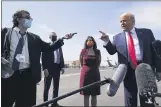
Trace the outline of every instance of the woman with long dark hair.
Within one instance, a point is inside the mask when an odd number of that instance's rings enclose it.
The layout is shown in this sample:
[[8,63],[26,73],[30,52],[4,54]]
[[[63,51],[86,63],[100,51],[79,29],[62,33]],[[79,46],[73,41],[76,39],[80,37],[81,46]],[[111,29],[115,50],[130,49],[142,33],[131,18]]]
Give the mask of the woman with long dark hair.
[[[84,47],[81,52],[80,57],[81,66],[80,83],[80,88],[82,88],[82,87],[95,82],[100,80],[100,75],[99,68],[101,61],[101,54],[99,49],[97,49],[97,45],[93,37],[92,36],[88,36],[86,40],[85,41]],[[91,105],[95,107],[96,107],[97,103],[97,95],[100,95],[100,86],[94,86],[96,87],[92,87],[80,92],[81,95],[84,95],[84,105],[85,107],[89,107],[89,98],[91,95]]]

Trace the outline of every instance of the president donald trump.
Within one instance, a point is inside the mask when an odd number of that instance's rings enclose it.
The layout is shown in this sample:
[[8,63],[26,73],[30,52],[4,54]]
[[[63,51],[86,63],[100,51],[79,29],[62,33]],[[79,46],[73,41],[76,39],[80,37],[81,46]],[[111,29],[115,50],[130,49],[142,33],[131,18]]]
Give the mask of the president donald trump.
[[[104,47],[110,55],[112,55],[116,53],[118,54],[118,62],[121,64],[126,64],[128,68],[127,73],[124,80],[124,86],[125,106],[127,107],[137,107],[137,94],[138,92],[136,83],[135,70],[136,66],[141,63],[146,63],[150,65],[153,69],[155,69],[157,64],[156,63],[158,59],[154,53],[154,51],[152,47],[152,42],[155,41],[154,35],[150,29],[142,28],[136,28],[135,25],[135,18],[133,14],[129,13],[125,13],[120,16],[120,24],[123,31],[113,37],[113,41],[110,41],[108,35],[101,31],[99,32],[102,34],[101,39],[102,40],[104,41]],[[145,100],[144,98],[140,96],[140,103],[141,107],[147,107],[146,103],[145,105]],[[157,74],[161,79],[161,70],[159,69],[157,69]]]

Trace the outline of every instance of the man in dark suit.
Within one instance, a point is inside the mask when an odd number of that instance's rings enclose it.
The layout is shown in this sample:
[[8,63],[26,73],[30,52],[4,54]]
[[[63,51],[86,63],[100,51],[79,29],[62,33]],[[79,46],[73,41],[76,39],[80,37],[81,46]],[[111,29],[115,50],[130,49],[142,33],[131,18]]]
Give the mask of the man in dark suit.
[[[121,64],[126,64],[128,68],[128,70],[124,80],[124,88],[125,102],[125,106],[128,107],[137,107],[137,94],[138,92],[136,82],[135,73],[135,69],[137,65],[143,62],[144,63],[146,63],[150,65],[155,69],[157,64],[156,65],[157,60],[156,56],[152,47],[152,43],[155,39],[151,30],[149,29],[141,28],[143,29],[136,28],[134,27],[135,23],[135,16],[130,13],[125,13],[120,16],[120,21],[121,27],[123,30],[124,31],[118,34],[113,37],[113,41],[112,43],[109,39],[109,36],[104,33],[105,32],[100,31],[101,35],[102,33],[101,40],[103,40],[105,42],[104,47],[108,52],[111,55],[115,54],[117,51],[118,57],[118,62]],[[144,98],[140,96],[140,105],[143,107],[147,107],[146,103],[145,105],[145,100]],[[159,75],[161,79],[161,70],[161,69],[156,69],[157,75]]]
[[53,51],[59,48],[64,44],[63,39],[68,39],[72,38],[73,34],[68,34],[61,39],[57,40],[54,44],[49,44],[42,41],[40,37],[34,34],[27,31],[27,29],[31,27],[32,21],[32,19],[29,12],[25,10],[21,10],[16,12],[15,12],[13,16],[13,27],[11,28],[6,28],[2,29],[1,34],[1,55],[9,61],[10,65],[14,71],[14,72],[13,76],[7,79],[5,79],[1,78],[2,82],[2,92],[2,98],[1,96],[2,102],[2,107],[12,107],[12,106],[15,101],[15,107],[30,107],[36,104],[36,85],[41,79],[41,73],[40,58],[41,52],[52,51]]
[[[43,98],[44,96],[44,101],[47,101],[48,99],[48,94],[50,87],[52,78],[53,80],[53,98],[58,97],[59,89],[60,72],[61,70],[63,74],[64,72],[64,60],[63,55],[62,48],[60,48],[54,51],[48,52],[43,52],[42,55],[42,67],[44,71],[45,75],[44,84],[44,91]],[[51,32],[50,36],[48,37],[51,39],[51,43],[55,43],[57,39],[57,36],[55,32]],[[54,105],[53,103],[52,106],[53,107],[59,106],[56,101],[55,103],[54,101]]]

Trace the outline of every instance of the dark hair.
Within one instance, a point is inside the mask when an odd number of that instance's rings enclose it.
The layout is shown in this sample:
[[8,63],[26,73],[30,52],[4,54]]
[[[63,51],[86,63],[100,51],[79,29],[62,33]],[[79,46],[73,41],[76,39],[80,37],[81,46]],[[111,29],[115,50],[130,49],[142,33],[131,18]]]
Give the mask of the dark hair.
[[21,18],[24,13],[30,14],[28,11],[24,10],[19,10],[15,12],[12,17],[13,18],[12,23],[13,21],[13,28],[18,26],[19,24],[17,20],[19,18]]
[[94,43],[93,48],[93,49],[97,49],[97,45],[95,40],[92,36],[88,36],[86,40],[85,41],[84,45],[84,49],[87,49],[87,41],[90,37]]

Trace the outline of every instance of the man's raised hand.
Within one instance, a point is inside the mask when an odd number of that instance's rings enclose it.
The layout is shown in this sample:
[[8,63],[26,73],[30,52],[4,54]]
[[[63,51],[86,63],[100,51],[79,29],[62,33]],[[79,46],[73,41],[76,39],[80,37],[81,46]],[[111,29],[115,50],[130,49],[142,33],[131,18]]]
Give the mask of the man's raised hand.
[[78,33],[69,33],[71,34],[67,34],[63,37],[61,38],[64,39],[70,39],[76,34]]
[[102,31],[98,31],[102,34],[100,38],[100,39],[105,42],[108,42],[109,40],[109,36],[105,33]]

